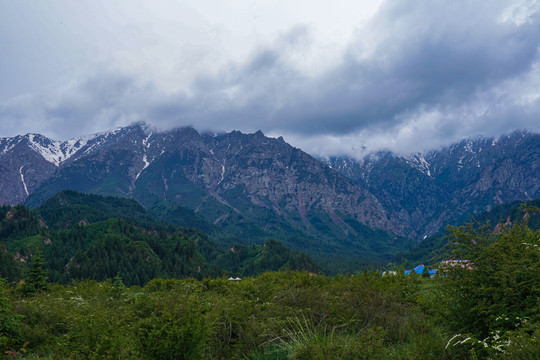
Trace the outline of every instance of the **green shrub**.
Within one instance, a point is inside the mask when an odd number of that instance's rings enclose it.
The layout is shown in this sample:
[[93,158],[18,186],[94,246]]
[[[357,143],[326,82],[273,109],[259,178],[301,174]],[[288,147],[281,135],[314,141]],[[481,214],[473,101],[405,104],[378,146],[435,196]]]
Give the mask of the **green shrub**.
[[443,304],[446,312],[442,314],[455,334],[462,334],[451,341],[453,348],[462,347],[481,357],[489,357],[502,354],[508,349],[519,350],[511,344],[517,340],[516,334],[521,334],[522,347],[526,348],[537,345],[524,343],[535,341],[532,336],[523,336],[528,333],[522,329],[528,324],[536,324],[540,319],[540,309],[538,301],[540,294],[540,231],[532,231],[523,222],[509,227],[503,227],[499,233],[494,233],[488,225],[468,224],[462,227],[450,228],[452,249],[454,258],[470,260],[466,267],[455,266],[444,269],[440,281]]
[[4,352],[9,349],[17,348],[21,341],[21,330],[20,323],[24,316],[13,314],[12,308],[8,298],[0,297],[0,351]]
[[166,311],[159,315],[155,315],[140,322],[138,334],[142,353],[150,359],[172,359],[184,360],[193,359],[193,360],[202,358],[202,353],[207,336],[207,329],[199,307],[191,303],[190,306],[174,309],[170,312]]

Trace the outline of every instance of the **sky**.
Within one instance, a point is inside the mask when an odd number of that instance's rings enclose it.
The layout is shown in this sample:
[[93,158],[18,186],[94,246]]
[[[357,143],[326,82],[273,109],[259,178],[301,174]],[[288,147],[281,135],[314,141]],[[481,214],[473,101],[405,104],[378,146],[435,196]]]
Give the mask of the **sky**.
[[317,156],[347,154],[359,157],[369,151],[387,150],[406,153],[435,149],[468,137],[497,136],[518,129],[540,132],[540,0],[369,0],[337,0],[332,2],[313,0],[161,0],[69,1],[0,0],[0,138],[29,133],[40,133],[60,141],[143,121],[161,130],[190,125],[200,131],[220,132],[236,130],[250,133],[261,129],[267,136],[283,136],[287,142]]

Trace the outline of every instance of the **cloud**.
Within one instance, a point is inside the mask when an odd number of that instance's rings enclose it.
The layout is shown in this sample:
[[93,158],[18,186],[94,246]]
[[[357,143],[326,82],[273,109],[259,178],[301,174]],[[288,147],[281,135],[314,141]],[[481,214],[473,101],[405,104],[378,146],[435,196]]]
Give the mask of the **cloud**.
[[140,74],[139,68],[115,66],[102,62],[66,85],[0,102],[0,118],[6,133],[28,128],[59,139],[102,130],[142,120],[162,128],[191,125],[200,130],[227,131],[237,129],[248,132],[259,130],[275,136],[282,135],[294,145],[317,155],[345,153],[360,155],[367,151],[384,149],[402,152],[422,151],[448,144],[467,136],[496,135],[518,128],[540,131],[538,117],[540,106],[540,5],[539,1],[495,1],[483,3],[463,0],[447,1],[441,0],[419,1],[394,0],[384,2],[375,15],[356,29],[349,42],[342,46],[323,44],[318,41],[316,26],[299,24],[279,33],[272,43],[262,43],[242,60],[219,61],[216,66],[209,65],[207,56],[204,65],[196,65],[197,76],[186,86],[161,86],[162,81],[154,81],[152,74]]

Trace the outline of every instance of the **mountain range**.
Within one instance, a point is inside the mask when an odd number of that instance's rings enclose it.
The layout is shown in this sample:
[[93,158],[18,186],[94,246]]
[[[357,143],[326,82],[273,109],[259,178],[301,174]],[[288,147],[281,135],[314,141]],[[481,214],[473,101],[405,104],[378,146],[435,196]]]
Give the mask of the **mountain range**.
[[387,152],[372,153],[361,159],[342,157],[318,159],[286,143],[283,138],[269,138],[261,132],[246,134],[237,131],[221,134],[201,134],[191,127],[159,132],[143,123],[137,123],[113,131],[58,142],[36,133],[0,139],[0,204],[26,204],[35,208],[62,190],[69,189],[81,192],[133,198],[146,208],[165,216],[180,218],[188,215],[229,241],[260,242],[270,237],[278,238],[288,245],[317,253],[338,253],[367,258],[374,256],[386,259],[437,232],[447,224],[455,224],[502,203],[540,198],[540,135],[522,131],[495,138],[468,139],[448,147],[423,153],[404,155]]
[[447,224],[459,224],[498,205],[518,201],[529,201],[540,197],[540,135],[523,131],[516,132],[496,138],[467,139],[448,147],[423,153],[403,155],[386,152],[373,153],[360,160],[343,157],[336,157],[325,160],[327,164],[369,191],[377,197],[391,219],[401,219],[397,221],[407,225],[402,235],[421,239],[436,233]]

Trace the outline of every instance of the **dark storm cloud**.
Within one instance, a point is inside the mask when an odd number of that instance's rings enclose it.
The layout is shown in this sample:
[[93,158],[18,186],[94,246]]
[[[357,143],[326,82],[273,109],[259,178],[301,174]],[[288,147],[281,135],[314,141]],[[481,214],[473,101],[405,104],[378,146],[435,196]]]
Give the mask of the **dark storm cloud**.
[[517,128],[538,128],[540,65],[540,7],[537,2],[495,1],[491,2],[434,0],[426,1],[395,0],[385,2],[374,17],[358,30],[337,61],[319,71],[302,70],[303,55],[308,60],[315,43],[308,28],[299,26],[281,35],[273,45],[258,49],[243,63],[232,63],[216,72],[199,76],[186,91],[166,92],[148,82],[142,82],[137,75],[98,68],[93,74],[52,94],[25,96],[0,105],[0,116],[3,122],[24,123],[46,130],[43,121],[55,124],[55,130],[42,131],[58,137],[67,137],[143,120],[162,128],[191,125],[201,130],[261,130],[275,134],[289,134],[314,151],[349,151],[343,140],[327,147],[314,144],[332,136],[350,140],[356,135],[376,139],[350,145],[350,149],[385,147],[400,151],[416,151],[481,133],[491,135]]
[[[307,135],[326,134],[342,135],[366,129],[391,129],[411,121],[419,112],[438,111],[449,119],[440,125],[447,135],[454,133],[453,126],[462,127],[461,121],[451,121],[456,115],[456,109],[466,106],[474,107],[478,95],[504,85],[505,81],[525,76],[539,60],[540,26],[538,12],[532,12],[525,22],[520,24],[503,17],[506,3],[495,3],[431,1],[427,2],[392,1],[384,4],[379,13],[349,46],[341,61],[325,72],[312,77],[301,75],[289,61],[290,49],[282,49],[283,40],[274,48],[261,50],[242,66],[228,69],[215,78],[201,78],[196,84],[194,97],[177,112],[202,128],[223,125],[223,127],[294,133]],[[486,113],[482,117],[497,121],[506,121],[495,114]],[[515,107],[508,98],[502,109]],[[292,34],[289,43],[298,44],[296,34]],[[170,106],[169,111],[174,114],[174,106]],[[364,36],[374,37],[365,42]],[[525,120],[522,125],[531,125]],[[494,103],[489,106],[502,106]]]
[[484,6],[469,2],[453,2],[449,7],[445,1],[415,2],[395,2],[386,3],[376,18],[372,20],[371,33],[375,34],[377,42],[370,54],[363,58],[356,54],[363,51],[360,38],[359,44],[353,43],[343,61],[331,71],[312,81],[307,81],[292,98],[277,114],[275,121],[284,130],[342,134],[368,127],[390,127],[407,120],[400,116],[421,107],[448,108],[469,102],[477,93],[498,85],[508,79],[518,77],[531,70],[532,65],[538,62],[538,48],[540,44],[540,22],[536,13],[527,24],[502,23],[499,18],[502,9],[490,3]]
[[4,128],[13,129],[27,128],[29,132],[42,133],[57,139],[64,139],[75,136],[88,134],[94,132],[108,130],[120,125],[126,125],[131,122],[139,120],[156,101],[160,94],[153,86],[139,82],[133,77],[100,69],[90,75],[59,88],[49,89],[39,94],[30,94],[19,97],[0,105],[0,115]]

